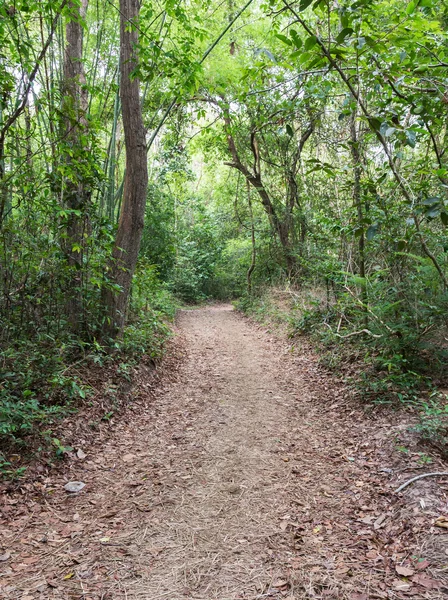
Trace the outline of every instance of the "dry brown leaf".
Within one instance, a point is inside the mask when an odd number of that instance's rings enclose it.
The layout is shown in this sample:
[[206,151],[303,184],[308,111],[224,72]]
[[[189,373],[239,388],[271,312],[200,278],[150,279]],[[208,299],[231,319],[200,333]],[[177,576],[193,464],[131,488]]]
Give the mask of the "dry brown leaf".
[[440,583],[436,580],[433,579],[425,574],[417,574],[412,577],[412,582],[413,582],[427,589],[436,589],[440,587]]
[[129,462],[133,461],[136,457],[134,454],[128,453],[130,454],[125,454],[122,458],[123,461],[125,462]]
[[425,560],[418,562],[414,565],[416,570],[421,571],[425,569],[430,565],[429,561]]
[[82,459],[86,458],[86,454],[84,453],[82,449],[78,449],[76,455],[77,453],[77,457],[82,460]]
[[387,514],[383,513],[378,517],[374,523],[374,529],[376,530],[384,526],[384,522],[387,516]]
[[444,516],[441,516],[437,518],[435,522],[435,526],[448,529],[448,518]]
[[5,562],[9,559],[11,555],[9,551],[4,552],[6,553],[0,555],[0,562]]
[[410,583],[405,582],[401,580],[394,580],[393,582],[393,586],[396,591],[404,591],[408,590],[412,587]]
[[407,577],[414,575],[415,571],[411,568],[410,568],[403,566],[397,565],[395,568],[397,573],[402,576]]

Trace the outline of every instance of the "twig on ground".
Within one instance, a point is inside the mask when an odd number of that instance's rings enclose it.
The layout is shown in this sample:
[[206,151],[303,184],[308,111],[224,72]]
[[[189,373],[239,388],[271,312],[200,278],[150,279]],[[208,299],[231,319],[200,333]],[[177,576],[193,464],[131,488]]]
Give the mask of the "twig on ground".
[[448,476],[448,472],[435,472],[431,473],[428,473],[417,476],[413,478],[412,478],[404,483],[395,490],[395,493],[399,493],[409,485],[414,482],[420,479],[428,477],[439,476]]
[[364,333],[369,335],[375,338],[379,338],[383,337],[382,335],[373,333],[369,330],[368,329],[364,329],[357,331],[344,335],[342,335],[336,332],[334,332],[330,325],[324,322],[324,325],[327,326],[334,335],[342,339],[357,335],[360,335]]

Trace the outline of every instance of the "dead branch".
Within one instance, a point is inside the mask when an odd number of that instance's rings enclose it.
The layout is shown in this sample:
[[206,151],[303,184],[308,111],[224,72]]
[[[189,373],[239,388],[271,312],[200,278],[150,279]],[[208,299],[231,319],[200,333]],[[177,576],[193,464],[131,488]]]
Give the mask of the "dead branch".
[[336,336],[342,339],[351,337],[356,335],[360,335],[364,333],[371,336],[375,338],[379,338],[383,337],[383,336],[379,334],[375,334],[368,329],[364,329],[357,331],[344,335],[334,332],[329,324],[324,322],[324,325],[329,328],[332,333]]
[[395,493],[399,493],[409,485],[418,480],[421,479],[428,477],[439,476],[448,476],[448,472],[434,472],[432,473],[428,473],[417,476],[412,478],[404,483],[395,490]]

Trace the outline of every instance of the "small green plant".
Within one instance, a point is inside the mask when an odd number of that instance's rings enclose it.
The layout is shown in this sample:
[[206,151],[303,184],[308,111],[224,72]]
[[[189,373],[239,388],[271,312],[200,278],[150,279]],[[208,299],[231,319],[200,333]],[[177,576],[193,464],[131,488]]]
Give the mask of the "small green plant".
[[423,465],[427,464],[431,464],[433,461],[433,459],[428,455],[422,452],[420,454],[419,452],[419,457],[418,462]]
[[73,451],[73,447],[69,446],[64,446],[61,441],[57,438],[53,438],[52,440],[52,444],[55,449],[56,456],[61,459],[65,454]]
[[14,467],[13,463],[7,460],[1,452],[0,454],[0,477],[5,479],[14,480],[20,479],[21,476],[25,473],[26,469],[24,466],[20,467]]
[[444,455],[448,455],[448,407],[447,396],[437,391],[433,391],[430,395],[428,401],[422,403],[419,418],[419,422],[414,428],[421,436],[425,441],[438,447]]

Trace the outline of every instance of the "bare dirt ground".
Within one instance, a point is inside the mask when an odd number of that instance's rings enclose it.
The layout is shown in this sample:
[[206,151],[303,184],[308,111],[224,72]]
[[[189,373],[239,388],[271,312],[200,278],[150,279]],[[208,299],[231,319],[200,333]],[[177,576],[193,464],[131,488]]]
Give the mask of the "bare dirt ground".
[[[185,349],[174,376],[151,394],[143,376],[138,379],[135,404],[116,425],[102,432],[98,444],[86,444],[61,467],[42,474],[22,487],[5,490],[0,507],[0,599],[32,600],[48,598],[69,599],[215,600],[298,599],[448,598],[447,530],[434,525],[439,517],[447,514],[447,486],[443,480],[425,479],[398,495],[393,491],[397,484],[422,471],[418,453],[397,451],[397,441],[403,429],[398,418],[370,415],[348,398],[342,383],[324,376],[313,355],[293,352],[287,342],[276,340],[225,305],[180,312],[178,341]],[[77,479],[87,485],[77,494],[66,493],[64,484]],[[448,470],[436,461],[427,470]]]

